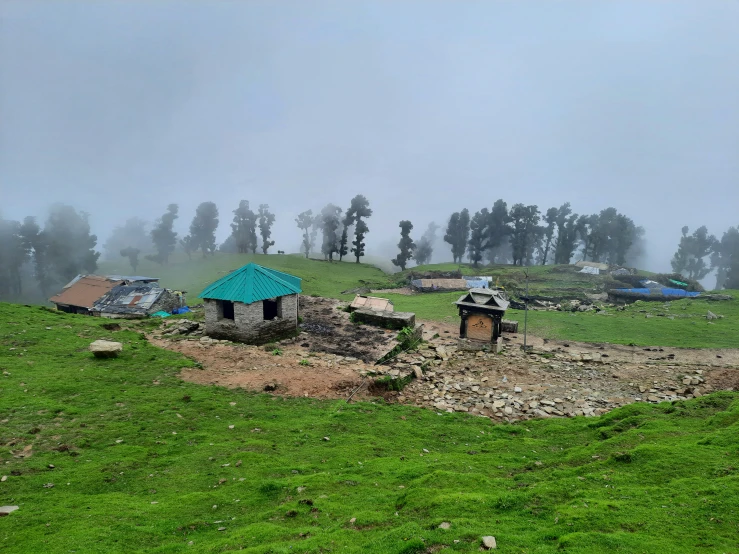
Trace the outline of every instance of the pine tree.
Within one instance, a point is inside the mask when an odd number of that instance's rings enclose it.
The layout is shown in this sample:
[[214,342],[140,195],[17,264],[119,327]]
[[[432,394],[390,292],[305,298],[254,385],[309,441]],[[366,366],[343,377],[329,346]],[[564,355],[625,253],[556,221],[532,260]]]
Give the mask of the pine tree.
[[259,215],[259,224],[260,234],[262,238],[262,253],[267,255],[269,247],[274,246],[274,241],[270,241],[271,231],[272,226],[275,220],[275,215],[269,211],[269,206],[266,204],[261,204],[259,207],[258,217]]
[[311,250],[313,241],[309,232],[310,228],[314,225],[314,219],[312,214],[312,210],[308,210],[299,214],[295,220],[298,227],[303,232],[302,239],[302,247],[306,258],[308,258]]
[[208,253],[214,253],[216,246],[215,232],[219,223],[217,206],[212,202],[203,202],[196,208],[196,213],[190,226],[190,239],[193,250],[201,249],[204,259]]
[[704,278],[712,269],[711,265],[706,263],[706,259],[715,251],[718,242],[713,235],[708,235],[708,229],[704,226],[698,228],[692,235],[688,235],[690,229],[686,226],[682,228],[682,236],[678,248],[671,262],[672,267],[675,272],[685,275],[689,279],[699,280]]
[[479,263],[482,259],[488,231],[487,226],[491,217],[486,207],[475,213],[470,223],[470,231],[468,243],[468,252],[469,258],[474,267],[478,267]]
[[174,251],[177,243],[177,234],[173,229],[174,222],[178,217],[178,204],[169,204],[167,210],[155,224],[155,226],[150,233],[156,251],[155,255],[147,256],[147,259],[163,264],[168,263],[169,257]]
[[410,236],[410,232],[414,228],[411,222],[407,220],[403,220],[399,224],[401,231],[401,238],[398,244],[399,252],[397,256],[392,261],[393,264],[401,268],[401,270],[405,270],[407,262],[413,257],[413,252],[416,246]]

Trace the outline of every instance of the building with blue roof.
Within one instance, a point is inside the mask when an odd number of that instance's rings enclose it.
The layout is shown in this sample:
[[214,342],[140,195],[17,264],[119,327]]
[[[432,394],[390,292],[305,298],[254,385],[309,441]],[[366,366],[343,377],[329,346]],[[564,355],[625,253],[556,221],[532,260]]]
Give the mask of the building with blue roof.
[[249,263],[206,287],[198,297],[204,300],[206,327],[206,334],[212,338],[224,339],[253,344],[263,344],[291,336],[297,332],[299,307],[298,303],[299,295],[302,291],[300,278],[252,263]]

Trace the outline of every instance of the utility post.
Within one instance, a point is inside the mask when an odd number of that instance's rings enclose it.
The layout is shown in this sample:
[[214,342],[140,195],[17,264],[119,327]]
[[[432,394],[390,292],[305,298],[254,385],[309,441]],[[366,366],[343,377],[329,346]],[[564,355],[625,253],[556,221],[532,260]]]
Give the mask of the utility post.
[[527,319],[528,315],[529,293],[529,271],[527,268],[524,272],[526,281],[525,304],[524,334],[524,343],[523,348],[524,352],[528,352],[527,337]]

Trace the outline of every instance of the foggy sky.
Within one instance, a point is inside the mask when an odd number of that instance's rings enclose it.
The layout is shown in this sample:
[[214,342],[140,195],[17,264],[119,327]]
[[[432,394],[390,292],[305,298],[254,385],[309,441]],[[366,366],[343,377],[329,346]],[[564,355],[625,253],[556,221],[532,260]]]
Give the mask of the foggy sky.
[[538,204],[542,211],[570,200],[577,213],[591,213],[612,205],[646,228],[650,270],[667,270],[683,225],[707,225],[714,235],[739,222],[739,4],[732,2],[451,1],[270,1],[44,2],[0,0],[0,211],[4,217],[42,216],[51,202],[62,201],[89,212],[101,246],[112,227],[135,215],[153,221],[171,201],[181,204],[177,230],[185,233],[198,203],[212,199],[221,210],[220,242],[229,234],[228,224],[240,199],[269,204],[277,214],[274,249],[296,250],[301,238],[293,218],[308,207],[316,211],[330,201],[345,207],[356,193],[366,194],[376,214],[369,220],[368,253],[398,238],[398,220],[411,219],[417,239],[432,219],[443,225],[452,210],[490,208],[495,200]]

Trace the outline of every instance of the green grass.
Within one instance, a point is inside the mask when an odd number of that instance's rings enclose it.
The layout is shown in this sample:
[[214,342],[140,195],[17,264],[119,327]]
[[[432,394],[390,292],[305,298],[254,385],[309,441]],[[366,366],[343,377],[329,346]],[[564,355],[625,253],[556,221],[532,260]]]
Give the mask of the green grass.
[[[0,474],[9,478],[0,484],[0,504],[20,505],[20,510],[0,520],[0,550],[10,553],[125,552],[223,552],[242,549],[254,553],[323,552],[393,553],[432,552],[444,544],[450,552],[478,552],[481,535],[496,535],[500,552],[554,553],[633,552],[676,553],[739,552],[739,393],[719,393],[688,402],[627,406],[600,418],[536,421],[515,425],[492,425],[488,419],[382,404],[286,399],[182,382],[176,377],[179,367],[194,365],[178,355],[152,347],[134,330],[105,331],[99,320],[0,303]],[[96,360],[86,351],[90,340],[107,337],[124,342],[124,354],[118,359]],[[20,460],[10,453],[30,446],[32,457]],[[442,520],[452,523],[450,530],[437,529]]]
[[[721,291],[734,297],[733,301],[711,302],[698,298],[673,301],[668,303],[639,301],[626,307],[625,312],[611,307],[603,313],[588,312],[582,313],[538,311],[529,311],[528,320],[529,332],[543,338],[620,344],[651,345],[698,348],[739,348],[739,291]],[[379,295],[392,300],[397,311],[414,311],[418,319],[425,319],[458,323],[457,308],[452,303],[458,299],[462,292],[447,293],[431,293],[408,296],[393,294]],[[504,317],[520,322],[519,330],[523,332],[524,312],[517,310],[509,310]],[[709,310],[725,317],[710,323],[704,318]]]
[[[384,283],[387,277],[379,268],[365,264],[357,264],[351,261],[329,263],[321,260],[307,259],[299,255],[229,254],[218,252],[204,259],[199,255],[193,255],[191,261],[183,254],[174,255],[168,265],[162,265],[146,260],[142,260],[135,274],[158,277],[163,287],[188,291],[188,300],[192,303],[206,286],[230,272],[248,263],[252,262],[300,277],[304,294],[336,298],[353,298],[353,295],[341,295],[342,291],[362,286],[368,283]],[[119,260],[101,262],[98,272],[104,274],[133,274],[125,258]]]

